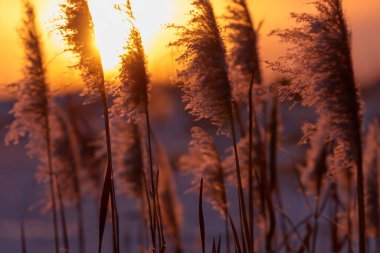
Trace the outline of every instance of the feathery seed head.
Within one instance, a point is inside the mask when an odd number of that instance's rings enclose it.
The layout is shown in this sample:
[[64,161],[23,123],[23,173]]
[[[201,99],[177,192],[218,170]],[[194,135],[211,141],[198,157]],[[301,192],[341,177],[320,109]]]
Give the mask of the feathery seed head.
[[253,74],[256,83],[260,84],[262,81],[260,62],[258,47],[258,35],[256,31],[245,0],[233,0],[231,5],[228,6],[228,13],[224,17],[227,23],[226,26],[226,31],[228,39],[228,60],[233,91],[234,100],[245,101],[247,96],[249,87]]
[[87,0],[66,0],[66,2],[60,5],[63,13],[65,22],[57,27],[62,34],[68,45],[68,49],[78,57],[79,62],[75,67],[80,70],[82,78],[86,85],[83,94],[86,95],[94,95],[104,90],[104,79],[100,53],[96,46],[93,23]]
[[144,50],[140,33],[133,25],[125,48],[125,53],[121,57],[121,65],[119,73],[119,76],[121,83],[115,90],[115,104],[112,110],[122,116],[126,116],[131,120],[136,123],[139,121],[144,114],[148,103],[149,83],[149,78],[146,67],[146,62]]
[[314,106],[319,116],[318,125],[321,129],[329,129],[329,140],[333,146],[334,164],[337,174],[343,170],[347,172],[358,165],[360,153],[361,104],[354,76],[350,48],[350,38],[344,17],[340,0],[324,0],[313,3],[317,10],[317,14],[292,14],[298,25],[292,29],[276,30],[271,33],[277,36],[284,42],[295,45],[287,50],[287,54],[277,62],[270,64],[272,68],[287,74],[291,79],[289,85],[279,87],[280,98],[293,100],[298,97],[304,106]]
[[218,127],[218,133],[229,134],[229,120],[231,109],[231,89],[227,69],[226,56],[226,52],[219,28],[216,22],[213,9],[209,0],[196,0],[191,3],[195,9],[189,13],[191,18],[186,26],[169,26],[175,29],[178,36],[178,40],[168,45],[176,47],[183,51],[177,59],[182,68],[178,73],[179,85],[183,92],[183,99],[186,104],[186,108],[197,120],[204,119],[210,119],[211,123]]
[[29,1],[24,1],[24,10],[25,12],[20,33],[24,48],[25,62],[23,72],[23,79],[14,86],[16,97],[16,101],[11,111],[14,117],[14,121],[10,124],[9,131],[5,139],[5,144],[18,144],[21,137],[29,136],[29,141],[27,147],[29,156],[36,156],[43,165],[46,161],[46,135],[47,129],[46,120],[51,102],[48,85],[46,81],[42,50],[40,42],[40,38],[37,29],[34,8]]

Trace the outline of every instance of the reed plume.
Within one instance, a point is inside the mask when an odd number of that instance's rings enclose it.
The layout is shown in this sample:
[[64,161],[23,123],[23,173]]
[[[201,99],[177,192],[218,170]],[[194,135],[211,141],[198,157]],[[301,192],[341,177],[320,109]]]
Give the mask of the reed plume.
[[229,71],[233,85],[233,89],[234,99],[238,101],[246,101],[247,96],[250,83],[252,78],[258,84],[262,84],[262,77],[258,44],[258,34],[254,24],[253,19],[248,9],[247,2],[244,0],[232,0],[227,9],[227,14],[223,16],[227,23],[226,25],[228,56]]
[[117,112],[119,116],[126,117],[136,123],[144,119],[146,110],[147,110],[149,90],[149,76],[146,67],[146,62],[144,50],[140,33],[137,28],[133,25],[127,43],[124,49],[125,53],[120,56],[121,60],[121,66],[119,72],[119,76],[121,84],[115,87],[115,96],[113,110]]
[[337,173],[352,173],[356,171],[357,186],[360,252],[365,252],[365,209],[364,204],[361,129],[361,103],[357,85],[355,81],[351,55],[350,36],[343,12],[341,0],[324,0],[312,3],[317,10],[316,14],[291,14],[298,24],[295,28],[273,31],[272,34],[277,36],[283,41],[294,45],[280,61],[271,64],[272,68],[287,74],[291,77],[291,84],[280,87],[280,94],[282,98],[294,99],[296,94],[300,96],[302,104],[306,106],[314,106],[319,117],[317,126],[323,129],[329,129],[330,134],[325,137],[325,142],[331,142],[334,158],[334,167]]
[[[153,248],[156,248],[156,233],[159,228],[158,216],[157,216],[159,209],[156,202],[156,194],[157,189],[155,184],[153,162],[151,136],[151,129],[149,109],[149,93],[150,89],[149,84],[149,75],[146,66],[146,60],[140,32],[131,21],[132,26],[123,54],[120,56],[121,62],[119,73],[120,84],[114,88],[115,100],[114,98],[115,104],[112,109],[122,117],[126,117],[135,124],[145,124],[146,127],[148,147],[148,156],[150,180],[150,199],[148,195],[147,197],[151,229],[151,233]],[[133,20],[133,15],[129,0],[126,6],[127,10],[126,13],[129,18]],[[150,201],[152,201],[152,210],[150,207]],[[147,196],[149,192],[147,188],[146,189]],[[147,187],[147,182],[145,181],[145,187]]]
[[67,43],[69,49],[78,59],[78,63],[76,66],[80,71],[82,78],[85,83],[83,94],[92,99],[100,96],[102,100],[107,152],[107,164],[101,200],[99,230],[99,244],[98,251],[101,252],[102,242],[106,220],[108,209],[108,203],[111,203],[113,242],[114,252],[119,252],[119,243],[118,218],[114,189],[113,176],[111,140],[107,93],[100,53],[95,44],[95,36],[93,23],[87,0],[66,0],[61,6],[65,22],[58,27]]
[[[176,31],[178,39],[168,45],[184,49],[177,59],[182,68],[178,73],[179,82],[179,86],[183,92],[182,98],[186,104],[186,108],[197,120],[204,119],[209,119],[218,129],[217,133],[232,135],[234,147],[236,174],[238,182],[239,214],[242,218],[241,227],[244,227],[248,245],[252,246],[248,224],[240,172],[235,126],[233,113],[231,89],[226,58],[226,51],[224,43],[222,39],[219,27],[216,21],[213,8],[209,0],[195,0],[191,3],[194,9],[190,12],[190,19],[186,26],[181,26],[171,25]],[[254,252],[251,248],[250,252]]]
[[197,0],[192,2],[194,9],[190,13],[191,18],[186,26],[170,25],[175,29],[179,39],[169,44],[170,46],[182,48],[183,52],[176,60],[182,67],[177,76],[179,80],[179,86],[183,92],[183,99],[186,104],[186,108],[197,120],[204,119],[209,119],[214,126],[218,127],[218,133],[229,134],[230,123],[231,99],[231,89],[227,69],[225,45],[221,37],[220,31],[215,19],[215,15],[213,9],[209,0]]
[[380,139],[379,136],[380,130],[378,121],[374,121],[369,127],[368,132],[366,138],[366,144],[364,154],[364,161],[363,163],[365,179],[365,190],[366,212],[366,223],[367,235],[370,237],[379,237],[379,214],[380,210],[379,203],[379,174],[380,164],[378,160],[379,154]]
[[55,252],[59,253],[59,240],[57,220],[57,214],[55,198],[55,191],[53,173],[51,136],[50,129],[50,117],[52,103],[53,103],[46,78],[46,69],[45,69],[41,43],[39,34],[36,23],[36,17],[33,5],[28,1],[23,1],[24,13],[22,24],[23,26],[20,33],[24,48],[25,61],[23,71],[23,79],[14,86],[16,94],[16,101],[11,112],[15,118],[10,126],[9,131],[5,139],[6,144],[18,144],[20,138],[27,137],[30,139],[26,145],[28,156],[35,157],[39,160],[41,170],[47,171],[48,177],[48,187],[52,205],[53,224],[55,247]]

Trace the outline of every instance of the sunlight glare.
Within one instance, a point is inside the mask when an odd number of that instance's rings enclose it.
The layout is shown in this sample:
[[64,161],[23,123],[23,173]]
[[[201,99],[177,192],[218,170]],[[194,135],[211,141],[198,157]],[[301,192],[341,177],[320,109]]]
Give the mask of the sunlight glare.
[[[116,5],[124,6],[126,1],[116,0],[89,0],[89,5],[93,20],[97,43],[102,57],[103,66],[106,71],[111,72],[115,70],[119,62],[119,56],[122,51],[129,33],[130,25],[126,19],[126,14],[113,8]],[[173,14],[171,0],[136,0],[131,2],[131,3],[136,20],[135,24],[139,29],[142,35],[143,42],[146,49],[153,43],[155,38],[162,28],[164,24],[169,22]]]

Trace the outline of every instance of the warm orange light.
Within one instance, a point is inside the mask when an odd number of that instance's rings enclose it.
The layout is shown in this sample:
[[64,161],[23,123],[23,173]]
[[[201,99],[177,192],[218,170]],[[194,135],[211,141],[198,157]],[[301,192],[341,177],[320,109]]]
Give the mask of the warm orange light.
[[[115,5],[123,5],[127,1],[115,0],[89,0],[89,4],[94,24],[96,36],[97,44],[101,53],[103,66],[106,71],[112,71],[116,69],[119,62],[119,56],[122,51],[129,33],[130,24],[126,19],[126,14],[114,8]],[[145,47],[149,47],[161,29],[163,24],[170,22],[173,12],[171,0],[143,0],[145,1],[136,0],[131,2],[135,18],[136,18],[135,24],[140,30]]]

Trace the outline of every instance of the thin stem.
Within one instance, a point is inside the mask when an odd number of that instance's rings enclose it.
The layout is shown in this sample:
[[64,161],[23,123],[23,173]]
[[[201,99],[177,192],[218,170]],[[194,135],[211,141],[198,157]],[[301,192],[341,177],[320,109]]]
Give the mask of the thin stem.
[[228,212],[225,218],[225,233],[226,233],[225,237],[226,241],[227,253],[230,253],[230,237],[229,230],[228,219],[229,215]]
[[57,217],[57,213],[55,195],[54,184],[53,173],[52,158],[51,149],[50,128],[50,127],[48,115],[46,112],[45,119],[46,134],[47,152],[48,164],[49,180],[50,192],[52,203],[53,226],[54,231],[55,251],[57,253],[59,253],[59,243],[58,232]]
[[27,253],[26,239],[25,234],[24,222],[21,222],[20,226],[21,234],[21,241],[22,253]]
[[241,173],[238,155],[236,136],[235,126],[233,116],[232,107],[230,110],[230,120],[232,135],[234,150],[236,169],[237,176],[238,182],[238,190],[239,206],[240,214],[242,217],[242,223],[244,223],[240,225],[244,228],[245,233],[245,237],[247,240],[249,253],[252,253],[252,246],[250,238],[250,234],[246,211],[246,207],[244,197],[243,190],[242,186]]
[[150,119],[148,105],[148,100],[146,97],[145,106],[145,112],[146,124],[148,139],[148,146],[149,162],[150,176],[151,184],[153,211],[153,216],[152,214],[153,220],[153,227],[152,225],[153,230],[152,237],[153,247],[156,248],[156,232],[158,220],[157,217],[157,207],[155,195],[156,190],[154,177],[153,166],[153,158],[152,151],[151,136]]
[[62,231],[64,242],[64,248],[65,252],[69,252],[69,243],[67,229],[66,217],[65,213],[64,206],[63,202],[61,189],[59,181],[56,175],[54,176],[57,188],[58,197],[58,201],[60,210],[61,219]]
[[319,213],[320,197],[320,191],[319,189],[316,197],[316,201],[314,217],[314,223],[313,230],[314,228],[312,242],[312,247],[311,252],[314,253],[316,252],[316,245],[318,233],[319,227],[318,221],[319,217]]
[[[106,203],[108,203],[109,198],[111,203],[111,208],[113,232],[113,240],[114,250],[119,253],[119,234],[117,221],[116,206],[116,202],[114,190],[113,172],[112,159],[111,137],[109,116],[107,95],[105,89],[104,84],[103,84],[101,92],[103,107],[104,122],[106,138],[107,152],[107,166],[106,173],[105,182],[110,182],[108,192],[105,192],[107,200]],[[101,249],[99,244],[99,253]]]
[[254,252],[255,248],[254,241],[254,210],[253,205],[254,207],[253,194],[253,163],[252,159],[253,139],[253,118],[252,114],[253,108],[253,87],[255,74],[255,70],[252,74],[251,82],[250,83],[248,96],[249,106],[249,152],[248,158],[249,166],[249,176],[248,174],[249,182],[249,220],[252,246],[249,246],[252,248],[252,252]]

